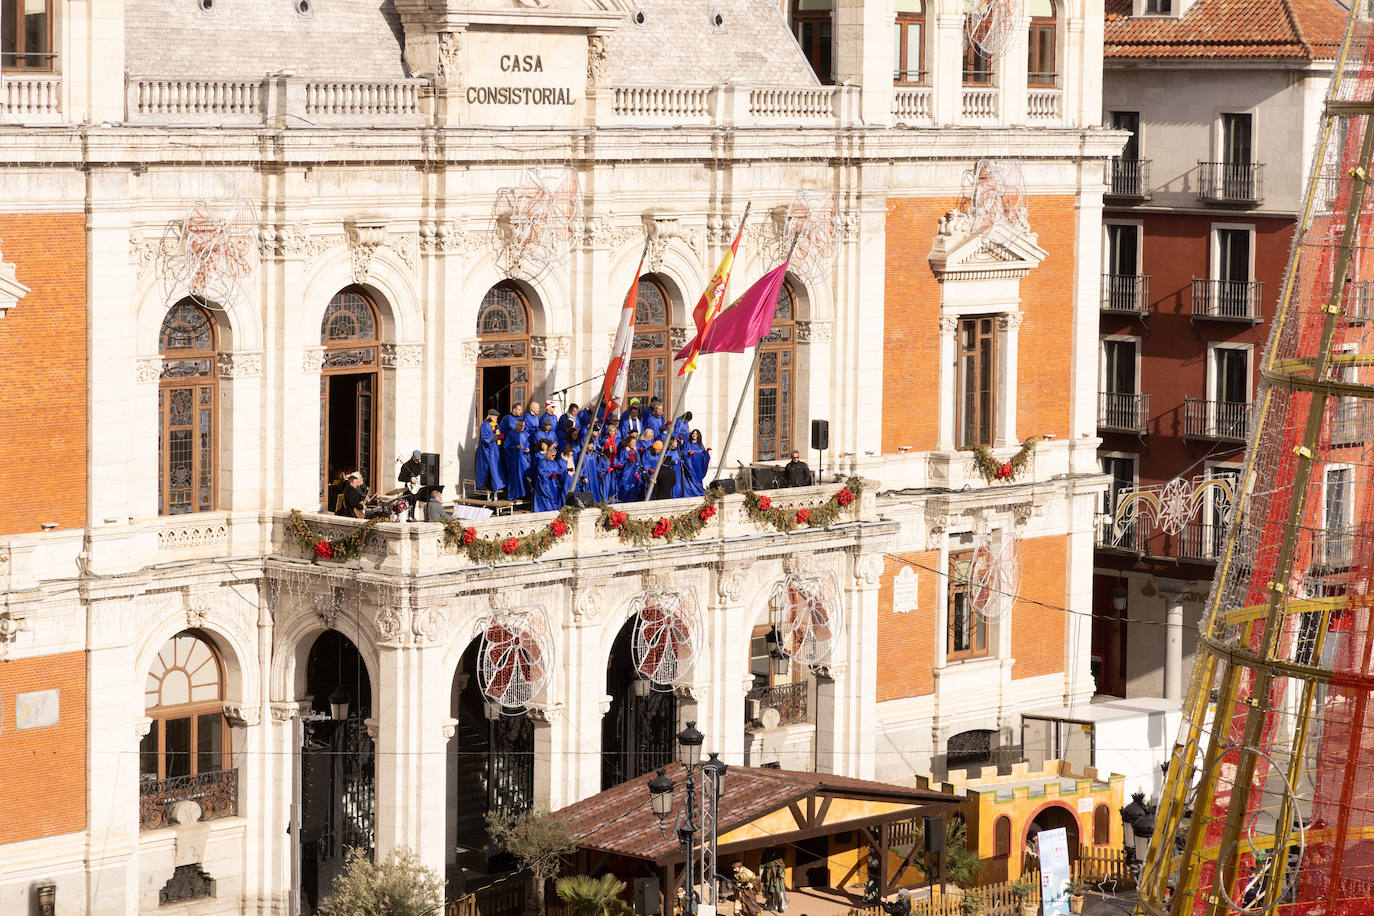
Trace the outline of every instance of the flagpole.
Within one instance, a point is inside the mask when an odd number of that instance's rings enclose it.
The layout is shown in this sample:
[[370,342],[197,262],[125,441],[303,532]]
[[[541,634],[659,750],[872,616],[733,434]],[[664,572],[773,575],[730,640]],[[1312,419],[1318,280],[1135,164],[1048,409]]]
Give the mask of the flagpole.
[[[667,440],[665,440],[643,501],[649,501],[652,497],[653,489],[667,454]],[[688,375],[679,395],[678,405],[682,406],[685,402],[685,396],[696,370]],[[737,234],[737,238],[742,238],[742,233],[752,206],[752,200],[746,206]],[[676,428],[676,417],[672,411],[665,411],[667,421],[670,425],[669,434],[670,440],[672,429]],[[723,308],[728,299],[726,294],[727,290],[722,288],[720,298]],[[704,344],[706,329],[699,329],[698,333],[702,335],[701,340]],[[733,272],[733,262],[729,268]],[[711,315],[712,320],[717,316]],[[728,287],[728,279],[725,285]]]

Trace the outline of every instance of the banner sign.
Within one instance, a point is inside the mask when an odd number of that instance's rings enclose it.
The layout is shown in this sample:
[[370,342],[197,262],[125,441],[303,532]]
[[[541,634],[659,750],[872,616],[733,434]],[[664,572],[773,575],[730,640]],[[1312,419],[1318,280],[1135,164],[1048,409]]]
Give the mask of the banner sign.
[[1069,898],[1066,889],[1071,878],[1066,829],[1061,827],[1050,830],[1041,830],[1037,836],[1041,868],[1042,916],[1067,916],[1070,912]]

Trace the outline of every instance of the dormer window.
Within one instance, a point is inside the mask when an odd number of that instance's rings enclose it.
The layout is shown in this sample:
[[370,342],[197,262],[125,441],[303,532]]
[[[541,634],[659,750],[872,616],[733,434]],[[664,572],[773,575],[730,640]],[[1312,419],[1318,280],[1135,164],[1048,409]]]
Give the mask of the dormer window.
[[1144,15],[1172,15],[1172,0],[1144,0]]
[[925,0],[897,0],[896,8],[894,66],[894,83],[898,85],[923,85],[926,79],[925,56]]

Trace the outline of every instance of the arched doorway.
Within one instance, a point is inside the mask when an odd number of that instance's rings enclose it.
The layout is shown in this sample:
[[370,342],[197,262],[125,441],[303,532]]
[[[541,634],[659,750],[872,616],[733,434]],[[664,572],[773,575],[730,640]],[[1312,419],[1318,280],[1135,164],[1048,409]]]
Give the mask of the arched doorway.
[[649,399],[659,397],[665,403],[665,416],[672,407],[670,400],[672,371],[672,352],[670,346],[671,301],[664,283],[653,274],[641,277],[637,289],[635,327],[631,358],[627,375],[627,392],[625,404],[632,397],[640,398],[647,413]]
[[475,638],[464,653],[452,683],[450,716],[457,721],[456,731],[448,746],[448,823],[452,856],[448,878],[452,889],[467,887],[473,879],[508,869],[512,864],[491,845],[485,821],[488,812],[502,810],[518,814],[532,809],[534,801],[534,728],[528,714],[498,707],[483,695],[478,676],[478,652],[482,639]]
[[301,913],[312,914],[341,872],[349,848],[363,848],[370,856],[375,848],[375,750],[365,722],[372,712],[371,681],[356,646],[344,634],[328,629],[315,640],[307,657],[305,694],[311,701],[310,712],[302,716],[301,772],[299,814]]
[[760,345],[755,385],[756,391],[756,413],[755,461],[776,461],[788,456],[795,445],[795,386],[797,355],[796,350],[796,293],[790,280],[785,280],[780,290],[774,320],[769,334]]
[[173,305],[166,314],[159,334],[159,348],[163,358],[158,393],[159,515],[212,511],[216,506],[218,430],[217,363],[218,330],[210,312],[189,297]]
[[[1041,831],[1063,827],[1066,831],[1068,851],[1070,862],[1076,862],[1080,855],[1079,825],[1076,814],[1065,806],[1058,804],[1050,804],[1036,814],[1026,828],[1025,845],[1028,850],[1033,848],[1038,851],[1038,844],[1034,844],[1035,838]],[[1038,860],[1033,865],[1039,867]]]
[[374,491],[381,489],[377,472],[380,328],[377,307],[366,292],[355,286],[340,291],[329,302],[321,324],[321,341],[325,349],[321,377],[321,460],[325,478],[321,493],[327,493],[339,474],[356,469],[362,473],[365,486]]
[[483,299],[478,313],[477,330],[479,340],[478,361],[478,409],[474,424],[478,423],[488,409],[495,409],[503,416],[510,412],[511,403],[525,403],[531,392],[530,378],[531,374],[530,308],[526,297],[513,282],[504,281],[489,289]]
[[631,653],[631,646],[637,618],[632,616],[622,627],[612,647],[606,681],[606,692],[611,698],[610,708],[602,720],[602,789],[607,789],[673,761],[675,756],[677,721],[677,699],[674,691],[657,688],[637,676]]

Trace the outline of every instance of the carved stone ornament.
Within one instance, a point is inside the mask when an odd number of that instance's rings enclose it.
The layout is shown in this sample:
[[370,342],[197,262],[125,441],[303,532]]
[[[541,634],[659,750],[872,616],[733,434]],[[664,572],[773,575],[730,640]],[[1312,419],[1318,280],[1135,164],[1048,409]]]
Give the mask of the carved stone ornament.
[[816,342],[820,343],[829,342],[832,336],[831,323],[827,321],[796,321],[797,343],[809,343]]
[[262,352],[221,352],[217,354],[217,366],[220,378],[225,379],[259,377],[262,373]]
[[842,662],[833,662],[828,664],[817,666],[812,669],[813,673],[818,678],[833,680],[841,680],[845,675],[847,668],[846,664]]
[[153,720],[149,717],[144,716],[134,720],[134,731],[136,740],[140,741],[149,734]]
[[443,643],[446,632],[447,621],[444,615],[435,608],[426,608],[415,612],[412,618],[412,634],[417,645],[427,642],[433,644]]
[[689,328],[681,327],[672,327],[670,330],[670,348],[675,352],[686,346],[690,338]]
[[307,252],[308,228],[302,223],[294,224],[266,225],[259,227],[259,252],[262,257],[283,258],[303,258]]
[[455,235],[454,223],[445,221],[437,223],[427,222],[420,225],[418,237],[418,246],[422,253],[432,253],[448,251],[453,242]]
[[959,320],[958,317],[949,315],[942,315],[938,318],[940,334],[952,336],[957,332]]
[[596,585],[582,588],[577,596],[574,608],[574,621],[594,622],[600,617],[604,610],[604,594],[605,590],[603,586]]
[[1015,504],[1012,508],[1013,518],[1015,526],[1025,526],[1033,515],[1034,506],[1029,502]]
[[855,565],[854,572],[856,583],[867,586],[875,586],[879,581],[885,566],[883,557],[878,554],[868,554],[858,559]]
[[928,256],[930,266],[938,281],[1022,278],[1049,254],[1037,244],[1037,236],[1024,228],[1001,224],[994,225],[977,232],[972,217],[962,210],[952,210],[938,220],[936,240]]
[[551,724],[564,721],[566,714],[566,706],[561,703],[545,703],[528,706],[527,713],[532,720]]
[[999,329],[1004,331],[1018,328],[1022,325],[1023,314],[1018,311],[998,316],[997,322]]
[[610,67],[607,36],[599,34],[589,34],[588,42],[587,89],[595,89],[604,85],[609,77]]
[[379,609],[376,620],[376,627],[380,641],[386,643],[394,643],[400,641],[404,632],[403,616],[399,608],[392,606],[387,606]]
[[364,283],[369,275],[371,263],[377,249],[388,242],[388,235],[385,226],[352,224],[346,227],[346,234],[352,262],[352,276],[355,283]]
[[224,715],[231,726],[238,727],[250,727],[258,725],[260,720],[260,710],[256,707],[233,704],[225,704],[224,709]]
[[438,43],[438,78],[440,86],[447,86],[456,85],[460,75],[460,69],[459,65],[463,41],[463,32],[448,31],[438,33],[437,39]]
[[159,356],[136,359],[136,380],[140,383],[156,383],[160,380],[163,358]]
[[208,608],[201,606],[191,606],[186,609],[186,615],[187,627],[191,629],[197,629],[203,626],[208,612]]
[[445,744],[455,736],[459,720],[455,718],[446,718],[441,725],[441,732],[443,740]]
[[274,702],[269,705],[273,721],[280,723],[286,723],[297,717],[300,712],[298,704],[294,702]]
[[302,370],[307,374],[317,374],[322,371],[324,356],[324,348],[320,346],[311,346],[304,349],[302,361]]
[[732,570],[728,572],[718,573],[717,587],[720,598],[734,602],[740,601],[744,594],[747,583],[745,575],[740,570]]
[[342,589],[334,588],[327,594],[314,596],[314,609],[317,620],[324,629],[334,629],[343,606],[343,598]]
[[8,310],[14,307],[30,292],[30,288],[17,280],[17,264],[2,261],[4,257],[0,256],[0,318],[4,317]]
[[937,549],[943,544],[949,524],[949,518],[945,515],[927,516],[927,549],[933,550]]
[[673,686],[673,692],[679,699],[683,699],[700,704],[705,704],[709,695],[709,684],[678,684]]
[[531,340],[531,356],[536,359],[566,358],[569,354],[571,349],[571,343],[569,338],[565,336],[549,337],[533,336]]
[[371,717],[364,719],[364,724],[368,735],[372,740],[376,741],[379,731],[379,724],[377,719]]
[[597,702],[597,707],[599,715],[604,716],[608,713],[612,705],[613,699],[612,695],[602,695]]
[[419,367],[423,365],[423,344],[393,344],[383,343],[381,347],[381,365],[386,368],[406,368]]
[[754,677],[751,673],[740,681],[740,689],[742,694],[747,697],[747,695],[755,688],[755,681]]
[[461,340],[462,357],[465,362],[471,363],[475,363],[478,359],[480,352],[480,342],[476,340]]

